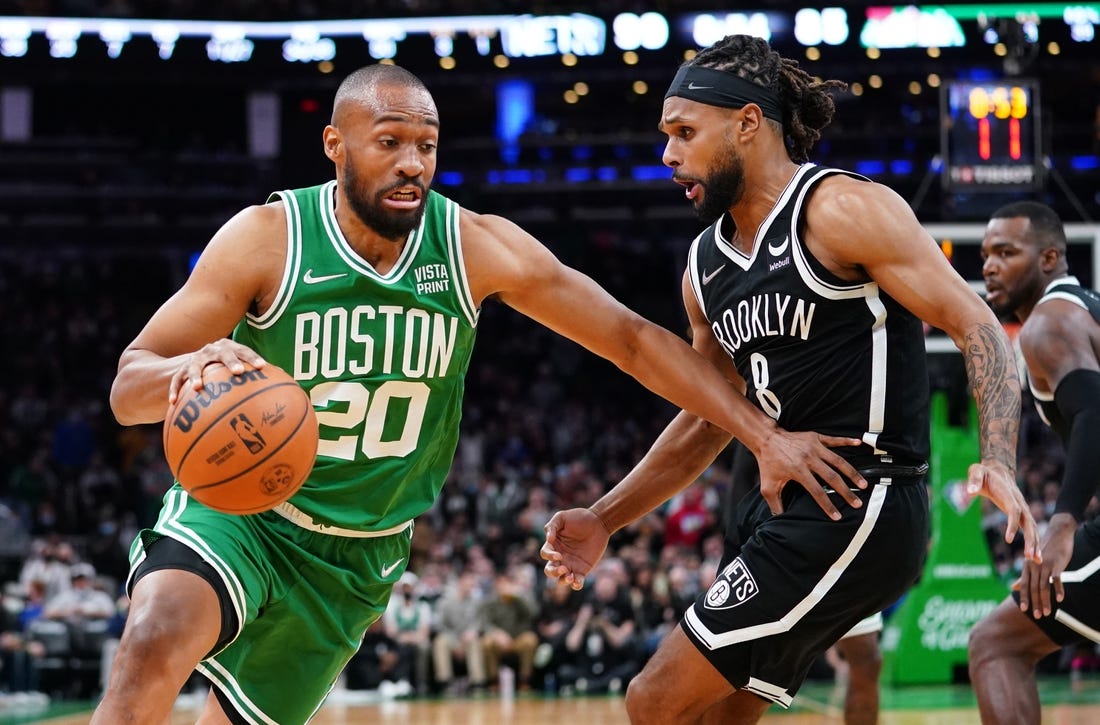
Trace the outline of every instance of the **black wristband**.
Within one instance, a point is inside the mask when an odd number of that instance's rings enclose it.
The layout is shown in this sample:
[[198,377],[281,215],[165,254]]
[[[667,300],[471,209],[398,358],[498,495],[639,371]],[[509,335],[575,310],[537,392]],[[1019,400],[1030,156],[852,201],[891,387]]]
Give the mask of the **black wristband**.
[[1100,476],[1100,371],[1077,369],[1065,376],[1055,391],[1054,400],[1068,427],[1064,440],[1066,451],[1066,463],[1061,489],[1056,504],[1055,513],[1070,513],[1079,523],[1084,517],[1084,513],[1092,497],[1096,493],[1098,480]]

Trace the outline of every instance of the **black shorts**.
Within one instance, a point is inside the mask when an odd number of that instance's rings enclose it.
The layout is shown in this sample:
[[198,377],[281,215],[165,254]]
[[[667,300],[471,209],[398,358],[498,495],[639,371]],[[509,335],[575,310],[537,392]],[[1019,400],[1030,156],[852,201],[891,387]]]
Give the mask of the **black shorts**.
[[[1062,576],[1065,598],[1060,604],[1051,593],[1052,613],[1037,620],[1029,614],[1028,619],[1033,622],[1056,643],[1061,646],[1087,641],[1100,642],[1100,519],[1094,518],[1076,530],[1071,559]],[[1018,605],[1020,598],[1018,592],[1013,591],[1011,595]]]
[[176,569],[190,572],[199,576],[208,582],[215,591],[220,601],[221,615],[221,626],[218,641],[209,654],[218,652],[232,641],[238,632],[237,616],[224,582],[211,565],[206,562],[191,548],[168,536],[149,536],[145,544],[146,555],[131,572],[127,585],[127,594],[132,596],[134,587],[141,578],[155,571],[166,569]]
[[784,514],[773,516],[757,490],[740,502],[738,520],[715,582],[687,611],[681,625],[688,637],[731,684],[787,708],[814,661],[857,623],[896,602],[920,576],[930,535],[928,497],[925,476],[877,477],[864,474],[870,486],[858,494],[865,505],[854,510],[836,493],[829,494],[843,518],[833,522],[803,488],[793,483],[784,489]]

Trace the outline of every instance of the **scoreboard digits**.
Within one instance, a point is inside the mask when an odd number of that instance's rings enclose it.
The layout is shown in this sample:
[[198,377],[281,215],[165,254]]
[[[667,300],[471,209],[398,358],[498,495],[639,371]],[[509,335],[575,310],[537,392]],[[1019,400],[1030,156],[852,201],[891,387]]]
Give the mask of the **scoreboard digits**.
[[1014,79],[1006,82],[990,83],[955,81],[945,83],[941,100],[942,124],[942,152],[944,160],[943,184],[950,191],[1038,190],[1042,181],[1039,139],[1038,88],[1033,81]]

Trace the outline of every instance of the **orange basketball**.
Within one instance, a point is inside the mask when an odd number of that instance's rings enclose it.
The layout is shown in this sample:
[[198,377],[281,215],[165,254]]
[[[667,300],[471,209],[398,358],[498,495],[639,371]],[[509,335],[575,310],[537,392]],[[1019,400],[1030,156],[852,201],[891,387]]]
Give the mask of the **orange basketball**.
[[188,385],[181,391],[164,424],[163,437],[165,454],[172,473],[193,498],[214,509],[233,514],[247,514],[268,510],[285,501],[299,489],[314,465],[318,444],[318,423],[308,395],[285,371],[269,363],[260,369],[247,369],[242,375],[232,375],[225,365],[209,365],[203,372],[204,387],[197,392]]

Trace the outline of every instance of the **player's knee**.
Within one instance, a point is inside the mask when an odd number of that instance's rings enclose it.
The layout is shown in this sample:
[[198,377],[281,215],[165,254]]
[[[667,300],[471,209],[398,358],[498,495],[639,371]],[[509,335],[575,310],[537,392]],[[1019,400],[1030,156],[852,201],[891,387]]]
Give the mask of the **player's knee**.
[[115,672],[123,679],[139,675],[145,680],[164,678],[174,679],[186,678],[202,656],[203,645],[194,641],[194,633],[185,623],[174,618],[148,617],[132,617],[127,621],[116,659]]
[[855,683],[866,682],[870,686],[877,687],[882,668],[882,660],[881,655],[872,655],[850,663],[849,665],[850,677],[851,682]]
[[968,658],[971,671],[983,662],[1005,655],[1005,647],[1011,638],[1000,620],[999,610],[995,610],[977,622],[971,629],[968,640]]
[[170,652],[173,636],[177,634],[173,626],[158,622],[139,621],[128,623],[120,648],[119,656],[125,661],[141,667],[157,667],[158,663],[168,659],[165,655]]
[[880,650],[876,645],[862,648],[847,654],[849,667],[851,672],[861,674],[864,678],[877,680],[882,668],[882,655]]
[[660,722],[661,712],[661,704],[654,689],[647,684],[644,673],[632,679],[627,688],[625,700],[625,704],[629,719],[632,725],[638,725],[644,723],[655,723]]
[[686,703],[679,700],[669,688],[667,682],[659,682],[651,675],[643,671],[643,673],[631,680],[627,688],[625,702],[626,708],[631,725],[666,725],[672,722],[683,722],[695,703]]

